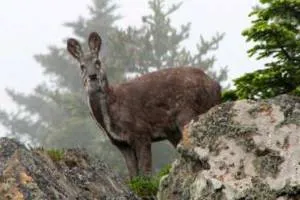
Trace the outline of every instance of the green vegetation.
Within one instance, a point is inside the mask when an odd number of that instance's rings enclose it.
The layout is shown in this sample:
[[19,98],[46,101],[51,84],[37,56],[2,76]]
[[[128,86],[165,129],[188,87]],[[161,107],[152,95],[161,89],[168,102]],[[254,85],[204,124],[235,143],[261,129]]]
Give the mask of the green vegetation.
[[171,164],[168,164],[166,165],[160,169],[160,170],[157,174],[156,176],[160,179],[162,177],[170,173],[171,168]]
[[171,166],[172,165],[165,165],[155,176],[149,177],[143,177],[139,176],[132,179],[128,184],[131,190],[141,197],[149,197],[156,196],[157,190],[158,192],[159,183],[160,179],[164,176],[168,174],[169,174]]
[[249,98],[248,99],[268,98],[276,96],[280,94],[289,93],[297,95],[300,95],[300,19],[300,0],[260,0],[262,5],[255,8],[249,15],[255,17],[250,28],[243,31],[243,34],[246,38],[248,42],[254,43],[254,46],[248,50],[249,56],[257,55],[257,59],[267,59],[266,68],[250,73],[248,73],[239,78],[234,81],[236,88],[236,95],[241,99]]
[[57,162],[63,159],[64,157],[64,150],[54,149],[50,149],[46,151],[48,155],[52,160],[53,162]]
[[158,190],[159,180],[155,177],[143,177],[139,176],[132,179],[129,184],[129,188],[140,197],[148,197],[155,196]]
[[224,90],[226,91],[222,92],[222,102],[233,101],[237,100],[238,98],[238,97],[235,90]]

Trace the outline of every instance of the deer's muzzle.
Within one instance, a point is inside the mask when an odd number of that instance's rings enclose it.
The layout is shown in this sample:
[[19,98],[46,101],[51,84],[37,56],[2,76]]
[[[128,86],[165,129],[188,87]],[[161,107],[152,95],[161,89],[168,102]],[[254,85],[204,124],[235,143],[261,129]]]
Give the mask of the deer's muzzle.
[[97,74],[93,74],[88,76],[90,81],[95,81],[99,78],[97,78]]

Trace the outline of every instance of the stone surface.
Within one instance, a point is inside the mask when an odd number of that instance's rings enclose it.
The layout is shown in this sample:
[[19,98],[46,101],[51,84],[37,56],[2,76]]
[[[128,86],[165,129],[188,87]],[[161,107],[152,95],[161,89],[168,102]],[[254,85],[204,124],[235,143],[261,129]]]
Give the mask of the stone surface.
[[201,115],[197,121],[191,123],[185,128],[183,139],[178,148],[181,157],[173,163],[170,174],[162,179],[159,190],[158,199],[163,200],[169,199],[176,200],[254,200],[300,200],[300,98],[283,95],[272,99],[256,101],[243,100],[221,104],[211,109],[208,113]]
[[13,140],[5,138],[0,138],[0,200],[89,200],[132,200],[137,199],[127,188],[123,182],[102,162],[96,159],[91,159],[84,150],[72,149],[63,151],[62,157],[50,157],[46,150],[40,149],[29,150],[17,142]]

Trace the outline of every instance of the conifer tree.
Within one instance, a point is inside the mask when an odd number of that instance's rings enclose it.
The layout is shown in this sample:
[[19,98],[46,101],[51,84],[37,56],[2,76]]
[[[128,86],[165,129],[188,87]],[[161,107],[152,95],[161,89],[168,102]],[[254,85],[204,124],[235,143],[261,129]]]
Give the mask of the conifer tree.
[[253,47],[248,50],[249,56],[257,56],[257,59],[268,59],[264,69],[261,69],[254,72],[248,73],[235,80],[236,89],[235,93],[238,98],[246,98],[253,99],[273,97],[280,94],[289,93],[295,94],[300,96],[300,13],[300,0],[260,0],[261,5],[254,8],[250,14],[254,19],[251,26],[242,32],[248,42],[253,42]]

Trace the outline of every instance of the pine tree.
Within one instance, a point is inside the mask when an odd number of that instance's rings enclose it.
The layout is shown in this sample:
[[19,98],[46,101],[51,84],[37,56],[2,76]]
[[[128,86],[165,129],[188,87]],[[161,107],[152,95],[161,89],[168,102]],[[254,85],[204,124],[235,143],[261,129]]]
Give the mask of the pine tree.
[[[173,5],[167,9],[165,0],[149,0],[149,6],[151,14],[142,18],[143,26],[138,28],[129,27],[123,31],[113,23],[120,18],[114,14],[117,6],[109,0],[94,0],[93,5],[89,7],[90,18],[79,17],[78,21],[65,23],[64,26],[71,28],[75,36],[85,44],[88,34],[92,31],[98,31],[103,39],[102,59],[110,81],[114,83],[124,81],[128,73],[144,74],[149,72],[151,67],[158,70],[166,67],[189,66],[201,67],[219,82],[227,80],[227,69],[223,68],[217,73],[213,68],[215,56],[208,57],[207,54],[218,49],[218,45],[225,34],[218,34],[210,41],[206,41],[202,36],[197,46],[197,53],[193,54],[182,46],[182,42],[188,38],[191,24],[182,25],[179,31],[171,25],[171,15],[180,8],[181,3]],[[19,107],[19,111],[15,113],[9,113],[4,110],[0,111],[0,122],[9,129],[9,134],[18,138],[27,135],[33,144],[49,147],[85,147],[89,151],[98,155],[103,159],[116,166],[124,166],[124,162],[120,162],[121,156],[96,126],[94,121],[90,118],[88,109],[85,100],[78,71],[78,67],[67,54],[65,47],[50,46],[48,54],[39,54],[34,57],[44,70],[44,74],[51,80],[36,87],[32,94],[27,95],[8,89],[7,93]],[[158,169],[176,155],[174,149],[162,143],[154,147],[154,163]]]
[[262,5],[255,8],[249,15],[256,18],[252,21],[252,26],[245,30],[243,34],[249,42],[253,42],[254,44],[252,48],[248,51],[250,57],[256,55],[258,60],[267,58],[266,68],[250,73],[248,73],[235,80],[236,90],[236,95],[240,98],[248,98],[252,99],[273,97],[280,94],[289,93],[300,95],[300,33],[299,29],[300,25],[300,0],[260,0]]

